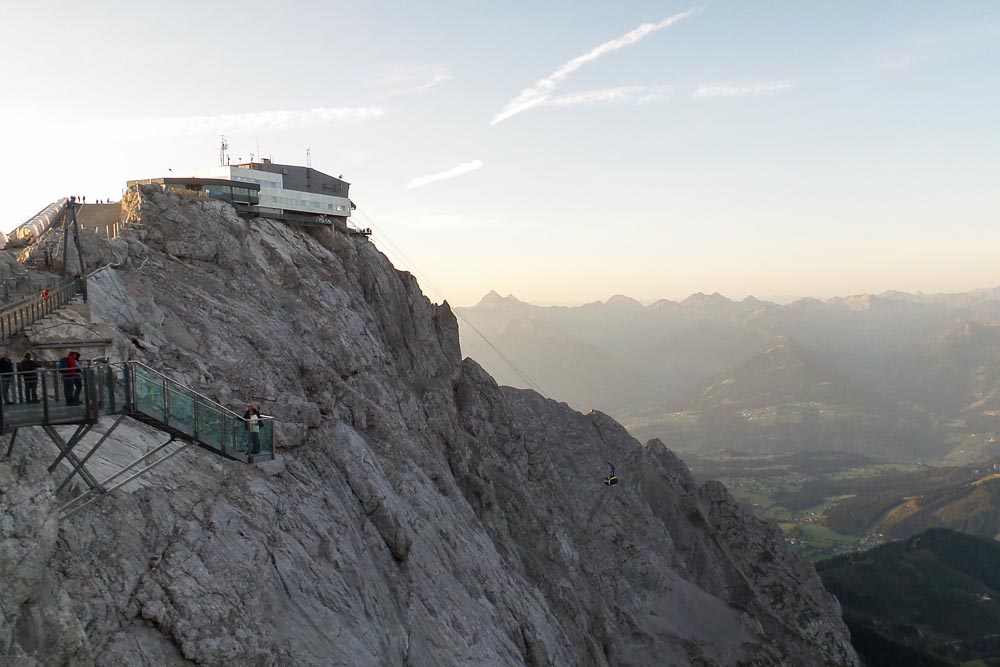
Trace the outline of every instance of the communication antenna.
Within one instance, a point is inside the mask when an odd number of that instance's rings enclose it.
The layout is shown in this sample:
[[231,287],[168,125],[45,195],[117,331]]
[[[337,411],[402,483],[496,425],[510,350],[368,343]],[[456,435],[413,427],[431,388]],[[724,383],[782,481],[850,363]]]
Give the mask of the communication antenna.
[[228,157],[227,152],[229,147],[226,136],[223,135],[221,138],[220,155],[220,161],[219,166],[226,166],[228,163]]
[[307,147],[306,153],[306,157],[307,167],[311,167],[311,149]]

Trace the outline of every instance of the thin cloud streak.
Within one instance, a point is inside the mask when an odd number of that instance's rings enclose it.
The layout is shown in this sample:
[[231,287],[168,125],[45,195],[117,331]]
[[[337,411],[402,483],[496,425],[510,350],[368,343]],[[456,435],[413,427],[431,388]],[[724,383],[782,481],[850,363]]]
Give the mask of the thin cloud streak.
[[396,66],[385,69],[382,74],[364,85],[368,88],[382,89],[381,98],[387,98],[425,93],[453,79],[452,75],[444,68],[440,66],[418,66]]
[[757,82],[740,84],[724,83],[710,83],[702,84],[691,94],[692,98],[700,99],[711,98],[724,98],[756,96],[779,93],[791,88],[793,84],[789,82]]
[[588,63],[595,61],[604,56],[640,41],[649,35],[666,28],[698,12],[697,7],[692,9],[673,15],[657,23],[646,23],[619,37],[608,41],[579,56],[566,62],[547,77],[541,79],[522,91],[514,98],[493,118],[490,125],[495,125],[515,115],[545,102],[555,90],[561,82]]
[[637,105],[667,101],[673,96],[675,90],[674,86],[650,86],[634,85],[569,93],[547,98],[539,106],[552,107],[592,106],[607,104],[612,105]]
[[202,116],[143,118],[103,123],[99,124],[119,132],[125,132],[131,135],[164,137],[212,134],[241,133],[259,131],[274,131],[369,120],[383,116],[386,112],[378,107],[321,107],[305,110],[283,110]]
[[483,161],[479,159],[460,164],[449,170],[442,172],[427,175],[415,178],[409,182],[405,189],[409,190],[427,185],[433,183],[457,177],[479,169],[483,166]]

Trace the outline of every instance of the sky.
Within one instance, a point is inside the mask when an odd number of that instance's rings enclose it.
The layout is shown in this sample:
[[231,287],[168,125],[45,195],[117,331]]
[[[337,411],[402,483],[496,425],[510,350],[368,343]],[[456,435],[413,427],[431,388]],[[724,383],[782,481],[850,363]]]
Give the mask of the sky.
[[0,129],[3,230],[9,230],[59,197],[118,198],[127,179],[183,174],[218,164],[220,136],[227,136],[232,159],[268,156],[278,163],[305,164],[307,148],[314,168],[350,181],[357,226],[374,228],[373,240],[401,268],[415,273],[432,300],[470,306],[491,289],[540,304],[580,304],[622,293],[644,301],[718,291],[732,298],[821,297],[888,290],[950,292],[1000,285],[1000,2],[783,1],[636,2],[447,0],[420,2],[174,1],[168,4],[97,0],[88,3],[36,0],[0,4]]

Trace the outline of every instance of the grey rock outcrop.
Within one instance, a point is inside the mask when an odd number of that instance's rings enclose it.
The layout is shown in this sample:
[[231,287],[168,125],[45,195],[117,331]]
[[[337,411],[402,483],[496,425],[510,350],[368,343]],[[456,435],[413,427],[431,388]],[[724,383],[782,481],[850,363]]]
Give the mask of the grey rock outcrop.
[[[459,350],[457,323],[448,306],[429,303],[410,274],[396,271],[371,243],[329,231],[301,231],[268,220],[241,221],[228,206],[143,188],[122,204],[135,228],[115,248],[129,250],[124,267],[97,272],[90,280],[91,308],[114,331],[116,356],[142,359],[228,405],[255,399],[279,421],[277,461],[248,467],[191,450],[67,520],[56,523],[53,479],[44,470],[55,451],[39,436],[22,433],[11,460],[0,460],[0,652],[11,665],[857,665],[839,610],[809,565],[789,552],[776,528],[760,522],[738,506],[720,484],[697,485],[682,462],[657,440],[641,445],[603,413],[581,414],[532,392],[502,387]],[[622,482],[612,489],[602,484],[609,460],[615,462]],[[135,441],[152,436],[133,426]]]

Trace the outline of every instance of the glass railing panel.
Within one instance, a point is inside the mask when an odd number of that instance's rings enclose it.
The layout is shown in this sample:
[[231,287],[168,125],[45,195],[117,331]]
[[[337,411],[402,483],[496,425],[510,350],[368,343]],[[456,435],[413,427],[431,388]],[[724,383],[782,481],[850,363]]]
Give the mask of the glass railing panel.
[[114,397],[113,404],[116,412],[121,412],[124,410],[128,400],[125,369],[121,366],[115,366],[110,369],[111,376],[109,381],[111,382],[112,386],[111,390]]
[[270,418],[261,422],[259,437],[259,453],[262,457],[273,458],[273,428],[274,422]]
[[194,435],[196,431],[195,414],[195,404],[196,400],[192,393],[177,385],[167,384],[167,391],[169,412],[167,424],[189,435]]
[[229,416],[227,423],[227,443],[229,447],[226,453],[235,454],[244,457],[248,455],[249,451],[249,433],[247,429],[247,424],[241,419],[235,417]]
[[224,448],[223,434],[225,418],[222,412],[216,408],[203,402],[198,403],[196,426],[198,439],[207,445],[221,449]]
[[145,374],[140,369],[133,373],[136,409],[141,412],[163,422],[167,422],[164,385],[163,379],[159,377]]

